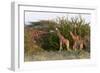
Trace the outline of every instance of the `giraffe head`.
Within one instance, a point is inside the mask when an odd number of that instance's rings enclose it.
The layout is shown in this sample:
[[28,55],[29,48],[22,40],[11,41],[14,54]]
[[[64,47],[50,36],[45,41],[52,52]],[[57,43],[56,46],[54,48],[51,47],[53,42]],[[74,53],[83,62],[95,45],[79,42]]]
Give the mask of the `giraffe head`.
[[58,28],[56,26],[55,30],[58,31]]
[[60,33],[59,29],[56,27],[55,30],[56,33]]

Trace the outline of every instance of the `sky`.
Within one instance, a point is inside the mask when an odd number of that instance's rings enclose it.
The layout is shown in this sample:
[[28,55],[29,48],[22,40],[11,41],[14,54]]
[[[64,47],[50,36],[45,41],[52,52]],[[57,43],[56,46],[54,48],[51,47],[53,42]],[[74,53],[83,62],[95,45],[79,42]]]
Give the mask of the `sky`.
[[28,25],[29,25],[30,22],[35,22],[41,20],[54,20],[58,17],[64,17],[62,16],[67,17],[70,19],[72,17],[79,16],[80,15],[84,18],[86,22],[90,22],[91,20],[91,15],[85,14],[73,14],[69,13],[71,14],[67,13],[57,13],[43,12],[25,12],[25,24]]

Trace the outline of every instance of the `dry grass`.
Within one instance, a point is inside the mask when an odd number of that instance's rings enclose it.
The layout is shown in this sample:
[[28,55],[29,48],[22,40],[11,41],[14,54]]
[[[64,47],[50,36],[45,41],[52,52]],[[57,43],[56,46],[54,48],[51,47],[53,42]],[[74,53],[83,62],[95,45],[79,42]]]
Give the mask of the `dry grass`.
[[41,61],[54,60],[65,60],[78,59],[89,59],[90,58],[90,54],[88,52],[81,50],[83,51],[70,51],[72,52],[66,51],[60,51],[62,52],[56,51],[41,51],[34,53],[32,53],[34,54],[30,56],[29,54],[29,56],[27,55],[26,54],[25,59],[26,63],[28,61]]

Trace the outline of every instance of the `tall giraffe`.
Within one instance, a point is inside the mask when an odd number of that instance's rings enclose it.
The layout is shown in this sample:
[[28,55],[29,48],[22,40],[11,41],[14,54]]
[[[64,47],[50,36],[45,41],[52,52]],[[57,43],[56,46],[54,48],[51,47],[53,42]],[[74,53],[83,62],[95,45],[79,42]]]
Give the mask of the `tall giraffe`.
[[71,32],[70,31],[70,36],[71,34],[72,38],[74,41],[73,49],[76,49],[74,50],[78,49],[82,50],[83,48],[83,41],[80,36],[76,35]]
[[56,33],[59,38],[59,40],[60,44],[59,42],[60,46],[59,50],[60,52],[63,48],[63,45],[65,45],[67,50],[70,51],[71,51],[69,48],[69,40],[65,38],[64,37],[60,32],[57,27],[56,29]]

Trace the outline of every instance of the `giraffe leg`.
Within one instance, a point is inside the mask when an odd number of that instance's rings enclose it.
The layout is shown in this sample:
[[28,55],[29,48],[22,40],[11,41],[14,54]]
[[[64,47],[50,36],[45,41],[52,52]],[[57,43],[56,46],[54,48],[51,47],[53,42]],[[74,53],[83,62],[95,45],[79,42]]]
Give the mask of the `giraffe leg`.
[[76,52],[77,49],[77,46],[76,41],[73,46],[73,48]]
[[60,41],[60,46],[59,50],[60,52],[63,48],[62,45],[62,41]]
[[66,47],[68,51],[72,51],[71,50],[69,47],[69,43],[66,43]]
[[80,45],[80,49],[81,51],[83,47],[83,43],[81,43]]

